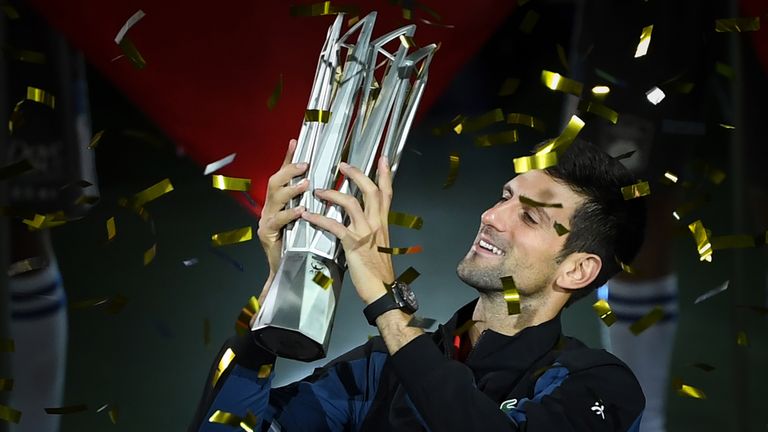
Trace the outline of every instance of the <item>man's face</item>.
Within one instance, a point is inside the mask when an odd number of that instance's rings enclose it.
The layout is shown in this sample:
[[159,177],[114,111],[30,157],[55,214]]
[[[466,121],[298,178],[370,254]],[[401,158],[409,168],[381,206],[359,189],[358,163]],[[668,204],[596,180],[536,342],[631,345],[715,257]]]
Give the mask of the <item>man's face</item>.
[[[541,170],[533,170],[517,176],[505,184],[500,200],[482,214],[480,229],[468,253],[458,265],[457,272],[461,280],[482,292],[502,291],[501,277],[512,276],[520,293],[529,296],[540,292],[553,281],[558,267],[556,259],[564,244],[567,234],[560,237],[554,227],[555,221],[570,230],[570,218],[574,211],[582,203],[582,198],[569,188],[557,182]],[[562,204],[562,208],[535,206],[520,201],[521,196],[546,204]]]

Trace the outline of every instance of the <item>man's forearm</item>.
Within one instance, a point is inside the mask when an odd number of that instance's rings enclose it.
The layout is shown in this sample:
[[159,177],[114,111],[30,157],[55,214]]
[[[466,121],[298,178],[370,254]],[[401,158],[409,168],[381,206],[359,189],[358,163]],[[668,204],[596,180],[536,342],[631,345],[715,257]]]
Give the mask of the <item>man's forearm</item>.
[[414,339],[424,333],[422,329],[415,327],[409,327],[408,324],[411,320],[411,316],[398,309],[385,312],[376,319],[376,324],[388,350],[390,355],[394,355],[395,353]]

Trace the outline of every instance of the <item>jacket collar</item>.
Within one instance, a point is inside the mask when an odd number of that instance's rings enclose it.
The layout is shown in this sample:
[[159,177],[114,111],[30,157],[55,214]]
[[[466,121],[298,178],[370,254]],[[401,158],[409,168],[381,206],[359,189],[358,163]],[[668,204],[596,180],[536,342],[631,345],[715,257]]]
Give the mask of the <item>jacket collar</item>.
[[[480,337],[470,353],[465,364],[474,371],[476,378],[480,378],[487,373],[504,370],[515,373],[522,373],[530,369],[533,364],[553,349],[561,338],[561,329],[560,314],[554,318],[541,324],[523,329],[514,336],[507,336],[491,330],[484,330]],[[455,352],[453,341],[457,331],[466,331],[468,323],[471,319],[478,299],[471,302],[459,309],[447,323],[439,328],[435,336],[442,340],[444,351],[450,358],[454,358]]]

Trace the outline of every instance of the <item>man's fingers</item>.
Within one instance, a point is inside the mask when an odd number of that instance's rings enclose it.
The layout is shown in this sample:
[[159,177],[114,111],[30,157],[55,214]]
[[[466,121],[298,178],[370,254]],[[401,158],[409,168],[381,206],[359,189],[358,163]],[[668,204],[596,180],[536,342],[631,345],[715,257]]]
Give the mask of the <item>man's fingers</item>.
[[382,155],[379,159],[377,173],[377,179],[378,187],[381,191],[385,201],[391,201],[393,193],[392,188],[392,177],[389,165],[388,157]]
[[365,210],[365,215],[369,216],[378,217],[379,211],[379,203],[380,199],[379,194],[379,189],[374,182],[359,169],[346,163],[341,163],[339,166],[341,172],[350,180],[355,183],[362,193]]
[[308,166],[306,163],[299,163],[295,164],[289,164],[284,166],[269,178],[267,192],[268,194],[267,199],[269,199],[269,195],[279,188],[285,186],[292,178],[302,174],[307,170]]
[[290,200],[300,195],[307,190],[309,183],[308,179],[303,179],[295,185],[282,187],[275,190],[270,197],[270,207],[278,210],[284,208]]
[[289,141],[289,145],[282,165],[283,167],[291,163],[297,144],[297,140],[296,139],[292,139]]
[[319,198],[327,201],[333,204],[337,204],[343,208],[347,216],[349,216],[352,224],[360,226],[360,223],[367,222],[364,214],[357,199],[350,195],[334,190],[318,190],[315,191],[315,195]]
[[301,213],[301,217],[317,227],[326,230],[341,240],[343,240],[348,231],[344,225],[334,220],[321,215],[306,212]]
[[302,206],[298,207],[279,211],[267,219],[262,219],[265,223],[260,225],[258,233],[260,237],[265,236],[273,235],[278,232],[287,224],[299,218],[306,209]]

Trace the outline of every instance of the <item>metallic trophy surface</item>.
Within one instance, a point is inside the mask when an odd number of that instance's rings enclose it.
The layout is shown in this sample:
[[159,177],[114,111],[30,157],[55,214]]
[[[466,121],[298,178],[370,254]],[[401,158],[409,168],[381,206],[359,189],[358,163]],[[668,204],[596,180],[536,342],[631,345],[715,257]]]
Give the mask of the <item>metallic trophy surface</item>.
[[[371,41],[376,15],[373,11],[341,35],[344,15],[339,14],[329,29],[320,56],[310,97],[293,159],[294,163],[305,162],[310,164],[306,176],[310,184],[306,192],[287,207],[303,205],[309,212],[323,214],[340,222],[346,220],[343,210],[333,205],[327,205],[314,197],[312,191],[317,188],[334,188],[360,199],[361,194],[354,185],[345,179],[339,184],[337,165],[342,159],[373,178],[378,154],[387,156],[394,176],[410,128],[427,80],[429,65],[437,48],[435,44],[414,49],[411,38],[415,31],[415,25],[405,26]],[[279,356],[304,361],[312,361],[326,356],[346,265],[342,245],[332,234],[312,226],[304,220],[299,219],[283,229],[283,246],[281,263],[252,328],[253,335],[259,343]]]

